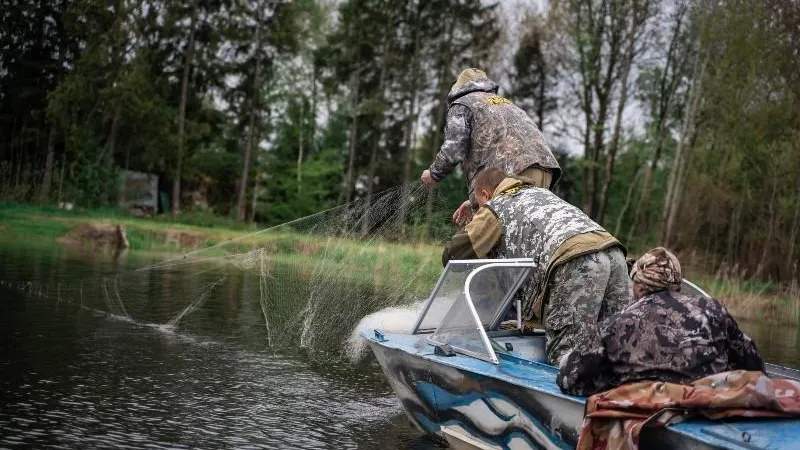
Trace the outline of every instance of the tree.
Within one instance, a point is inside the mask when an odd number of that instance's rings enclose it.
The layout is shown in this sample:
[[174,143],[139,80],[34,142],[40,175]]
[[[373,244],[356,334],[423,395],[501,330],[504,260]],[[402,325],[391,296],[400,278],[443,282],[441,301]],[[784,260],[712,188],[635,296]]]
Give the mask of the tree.
[[183,66],[181,82],[181,90],[180,105],[178,111],[178,143],[175,167],[175,172],[173,180],[172,201],[172,211],[173,215],[177,215],[180,211],[181,181],[183,157],[185,142],[186,112],[186,106],[189,93],[188,90],[190,81],[189,77],[193,62],[198,10],[197,4],[198,0],[191,0],[190,7],[190,21],[186,48],[183,59]]
[[595,219],[602,224],[605,217],[618,149],[620,144],[623,116],[628,98],[628,79],[633,67],[635,58],[642,53],[647,46],[646,42],[648,33],[648,21],[654,16],[655,8],[654,4],[648,0],[633,0],[628,15],[628,26],[622,59],[619,69],[620,73],[620,90],[614,122],[612,135],[605,159],[605,166],[603,183],[600,194],[600,203]]
[[653,146],[652,156],[645,169],[644,176],[635,209],[630,219],[630,225],[627,235],[629,242],[638,228],[649,229],[651,209],[646,204],[650,197],[653,175],[659,166],[666,141],[675,121],[674,119],[682,106],[678,96],[689,76],[687,72],[692,53],[692,47],[689,42],[690,29],[686,23],[688,3],[680,3],[668,17],[668,24],[667,46],[657,46],[668,50],[656,60],[654,66],[646,67],[639,77],[638,95],[650,117],[648,132],[652,138]]
[[568,30],[573,49],[570,56],[565,59],[565,72],[576,74],[570,86],[577,105],[583,116],[582,139],[584,150],[584,170],[583,207],[585,212],[593,218],[598,218],[600,211],[599,193],[600,169],[607,150],[606,134],[611,110],[615,100],[614,95],[620,89],[622,79],[630,69],[630,65],[625,61],[627,48],[635,48],[652,13],[652,6],[645,0],[608,1],[604,0],[566,0],[554,4],[556,17],[562,22],[561,28]]
[[548,52],[549,31],[547,27],[546,18],[540,15],[534,14],[529,11],[520,26],[522,30],[518,48],[514,56],[513,65],[514,69],[513,82],[511,92],[517,104],[536,119],[540,131],[544,129],[547,114],[558,108],[557,97],[554,91],[555,85],[556,67],[555,56]]

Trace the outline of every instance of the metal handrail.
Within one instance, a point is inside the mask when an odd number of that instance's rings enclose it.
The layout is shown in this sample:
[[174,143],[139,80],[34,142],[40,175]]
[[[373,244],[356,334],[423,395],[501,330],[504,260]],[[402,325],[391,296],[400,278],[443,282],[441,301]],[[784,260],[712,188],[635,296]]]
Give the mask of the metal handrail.
[[434,299],[439,291],[440,288],[451,265],[458,264],[470,264],[493,263],[500,261],[510,264],[530,264],[530,267],[534,267],[532,258],[510,258],[501,260],[495,259],[485,259],[461,260],[450,260],[441,273],[430,295],[426,300],[422,310],[418,316],[416,321],[411,331],[411,334],[417,334],[424,318],[427,314]]
[[492,364],[500,364],[497,356],[492,347],[488,336],[483,328],[483,324],[472,301],[470,293],[470,285],[474,277],[479,273],[486,269],[498,267],[534,267],[533,262],[526,263],[522,262],[498,262],[486,264],[475,269],[468,275],[465,281],[464,290],[468,306],[477,326],[476,328],[489,354]]

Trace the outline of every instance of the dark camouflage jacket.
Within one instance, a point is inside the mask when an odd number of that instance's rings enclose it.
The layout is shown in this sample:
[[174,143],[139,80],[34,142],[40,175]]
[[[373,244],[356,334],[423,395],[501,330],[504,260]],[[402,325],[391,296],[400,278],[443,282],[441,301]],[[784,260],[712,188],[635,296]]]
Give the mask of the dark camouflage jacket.
[[764,364],[752,340],[740,331],[736,322],[718,300],[701,296],[690,297],[675,291],[660,291],[643,297],[618,314],[607,319],[596,328],[585,329],[575,349],[562,359],[557,381],[563,391],[576,395],[588,395],[627,383],[644,380],[654,380],[682,384],[710,375],[730,370],[764,370]]
[[449,175],[460,162],[466,177],[470,195],[473,190],[474,177],[484,168],[495,167],[510,175],[516,175],[528,168],[537,166],[553,173],[551,187],[559,180],[561,171],[558,163],[533,120],[521,109],[506,99],[496,95],[498,85],[486,77],[478,77],[461,84],[454,85],[447,98],[450,103],[445,131],[445,140],[429,169],[433,179],[439,181]]

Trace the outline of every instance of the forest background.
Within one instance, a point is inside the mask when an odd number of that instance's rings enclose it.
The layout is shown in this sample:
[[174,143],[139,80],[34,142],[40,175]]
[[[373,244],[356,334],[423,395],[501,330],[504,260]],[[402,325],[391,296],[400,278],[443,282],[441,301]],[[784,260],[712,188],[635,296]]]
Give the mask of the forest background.
[[[407,194],[442,143],[447,91],[462,68],[480,67],[501,84],[501,92],[533,116],[559,159],[565,174],[556,192],[597,220],[635,252],[659,244],[669,246],[710,274],[763,281],[798,293],[800,238],[800,4],[792,0],[570,0],[489,2],[477,0],[292,0],[0,0],[0,199],[5,205],[73,203],[87,209],[114,206],[121,195],[119,177],[122,169],[158,174],[165,199],[162,213],[179,218],[202,212],[261,227],[278,224],[358,199],[368,205],[376,192],[399,185]],[[456,174],[438,186],[438,204],[429,203],[424,214],[409,216],[406,239],[435,242],[454,230],[449,216],[465,195],[464,179]]]

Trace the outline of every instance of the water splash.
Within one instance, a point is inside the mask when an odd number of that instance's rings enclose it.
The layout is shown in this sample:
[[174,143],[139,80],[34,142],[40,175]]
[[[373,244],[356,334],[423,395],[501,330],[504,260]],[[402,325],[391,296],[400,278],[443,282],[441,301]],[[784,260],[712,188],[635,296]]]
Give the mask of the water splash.
[[367,343],[360,333],[370,329],[378,329],[385,332],[410,333],[426,301],[419,301],[410,305],[402,307],[389,307],[374,313],[368,315],[359,321],[352,331],[344,346],[344,353],[346,357],[351,363],[355,364],[361,361],[368,353]]

